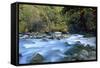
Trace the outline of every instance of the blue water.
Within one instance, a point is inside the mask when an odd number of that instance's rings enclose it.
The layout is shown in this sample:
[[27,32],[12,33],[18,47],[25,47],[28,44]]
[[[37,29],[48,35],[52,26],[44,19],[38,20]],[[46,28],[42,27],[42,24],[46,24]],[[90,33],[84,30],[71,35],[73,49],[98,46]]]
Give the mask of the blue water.
[[61,39],[62,40],[52,39],[54,40],[48,39],[48,41],[44,41],[41,39],[19,39],[19,54],[21,54],[21,57],[19,59],[19,63],[21,64],[25,64],[30,63],[30,61],[34,55],[39,54],[43,56],[45,58],[43,62],[58,62],[62,60],[64,56],[65,58],[66,56],[64,53],[72,47],[74,46],[68,46],[64,43],[66,42],[70,45],[72,45],[76,43],[78,41],[79,41],[83,44],[84,44],[85,47],[88,43],[89,44],[92,46],[95,46],[95,42],[96,38],[95,37],[85,38],[82,36],[84,35],[74,34],[72,35],[67,38]]

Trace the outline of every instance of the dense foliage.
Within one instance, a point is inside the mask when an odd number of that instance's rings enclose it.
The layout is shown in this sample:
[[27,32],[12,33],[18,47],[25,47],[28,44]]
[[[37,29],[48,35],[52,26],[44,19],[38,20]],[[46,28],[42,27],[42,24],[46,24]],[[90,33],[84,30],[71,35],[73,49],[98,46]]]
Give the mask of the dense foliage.
[[55,6],[57,7],[53,6],[46,6],[40,5],[42,6],[36,5],[19,5],[19,31],[20,33],[25,32],[44,32],[59,31],[63,32],[78,33],[92,33],[94,34],[96,30],[96,10],[95,8],[91,8],[77,7],[65,7],[59,6],[61,7]]

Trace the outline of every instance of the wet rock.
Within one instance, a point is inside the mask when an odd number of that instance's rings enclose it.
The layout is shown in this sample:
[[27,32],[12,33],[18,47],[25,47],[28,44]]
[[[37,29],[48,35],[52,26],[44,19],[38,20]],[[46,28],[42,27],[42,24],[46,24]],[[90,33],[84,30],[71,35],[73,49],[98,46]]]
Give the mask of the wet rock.
[[79,55],[78,53],[73,53],[75,54],[71,55],[71,61],[75,61],[80,60]]
[[[85,51],[85,47],[81,44],[82,45],[75,45],[67,51],[65,53],[66,55],[70,55],[71,56],[70,59],[71,61],[78,60],[88,60],[89,53],[86,49]],[[69,58],[68,57],[68,59],[69,59]]]
[[85,50],[92,51],[96,51],[96,47],[94,46],[90,46],[88,43],[85,48],[87,49]]
[[44,59],[42,55],[38,53],[35,55],[34,54],[31,60],[31,63],[39,63],[43,62]]
[[76,53],[73,53],[73,55],[71,55],[71,61],[84,60],[88,60],[88,55],[89,55],[88,51],[84,50],[81,51]]
[[73,45],[69,50],[64,53],[67,55],[75,55],[73,54],[78,53],[85,48],[84,47],[81,43],[81,45]]
[[70,46],[72,45],[68,44],[68,42],[64,42],[65,45]]
[[88,58],[89,54],[87,50],[82,50],[79,54],[79,59],[84,60],[88,60]]
[[89,54],[87,50],[82,50],[80,53],[85,56],[88,56]]
[[73,56],[73,57],[77,57],[78,55],[76,52]]

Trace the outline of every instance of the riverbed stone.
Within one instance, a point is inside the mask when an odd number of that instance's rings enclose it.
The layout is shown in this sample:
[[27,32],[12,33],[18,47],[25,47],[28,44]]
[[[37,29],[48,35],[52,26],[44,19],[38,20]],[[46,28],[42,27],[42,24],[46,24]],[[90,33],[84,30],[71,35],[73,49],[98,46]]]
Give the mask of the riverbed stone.
[[68,42],[64,42],[65,45],[70,46],[72,45],[68,44]]
[[79,58],[82,60],[88,60],[88,58],[89,54],[87,50],[82,50],[79,54]]
[[34,54],[31,61],[31,63],[39,63],[43,62],[44,59],[43,56],[38,53],[34,56]]

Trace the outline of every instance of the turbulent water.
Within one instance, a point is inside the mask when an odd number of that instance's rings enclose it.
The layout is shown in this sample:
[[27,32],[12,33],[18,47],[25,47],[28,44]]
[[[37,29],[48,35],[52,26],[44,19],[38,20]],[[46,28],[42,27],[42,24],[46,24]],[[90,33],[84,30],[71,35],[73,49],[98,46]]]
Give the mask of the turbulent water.
[[[85,46],[88,44],[92,46],[95,46],[96,44],[96,38],[94,37],[85,38],[83,35],[75,34],[72,35],[69,36],[69,37],[58,40],[56,39],[47,39],[47,41],[43,41],[42,39],[19,39],[19,53],[21,56],[19,58],[19,63],[21,64],[25,64],[30,63],[30,60],[37,54],[39,54],[43,56],[43,58],[46,58],[42,61],[45,62],[57,62],[62,61],[62,58],[67,56],[63,53],[68,52],[66,51],[73,47],[74,46],[69,46],[75,44],[76,44],[77,41],[80,41],[83,45],[84,43],[84,47]],[[65,42],[69,43],[66,45]],[[35,62],[34,60],[33,62]]]

